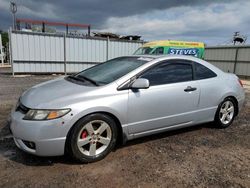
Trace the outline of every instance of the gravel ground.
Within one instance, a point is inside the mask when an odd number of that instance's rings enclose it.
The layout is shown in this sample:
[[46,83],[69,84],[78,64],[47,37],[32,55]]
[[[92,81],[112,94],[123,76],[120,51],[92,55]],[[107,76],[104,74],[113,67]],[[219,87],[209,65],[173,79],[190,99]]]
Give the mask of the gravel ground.
[[64,157],[43,158],[30,155],[23,152],[17,149],[8,130],[8,117],[13,106],[21,93],[26,89],[38,83],[55,78],[57,76],[23,76],[13,77],[6,73],[6,70],[0,70],[0,181],[0,187],[81,187],[174,187],[250,187],[250,82],[245,81],[246,93],[246,105],[234,122],[232,126],[226,129],[215,129],[212,124],[205,124],[185,129],[165,133],[147,137],[128,142],[125,146],[118,147],[115,151],[110,153],[104,160],[90,164],[78,164]]

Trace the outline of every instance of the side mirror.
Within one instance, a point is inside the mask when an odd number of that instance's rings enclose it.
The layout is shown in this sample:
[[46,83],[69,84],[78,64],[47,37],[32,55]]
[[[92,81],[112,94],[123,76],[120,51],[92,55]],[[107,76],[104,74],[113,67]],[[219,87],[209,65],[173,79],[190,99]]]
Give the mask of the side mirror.
[[131,86],[130,88],[133,89],[145,89],[149,88],[150,84],[149,85],[149,80],[143,78],[139,78],[136,80],[135,81]]

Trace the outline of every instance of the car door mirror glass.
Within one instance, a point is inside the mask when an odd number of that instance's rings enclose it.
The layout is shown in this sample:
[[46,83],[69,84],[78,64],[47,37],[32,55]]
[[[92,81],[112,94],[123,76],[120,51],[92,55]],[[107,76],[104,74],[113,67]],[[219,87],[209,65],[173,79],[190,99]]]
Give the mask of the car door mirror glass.
[[135,81],[131,86],[132,89],[145,89],[149,88],[149,84],[150,86],[149,81],[148,79],[140,78],[136,80]]

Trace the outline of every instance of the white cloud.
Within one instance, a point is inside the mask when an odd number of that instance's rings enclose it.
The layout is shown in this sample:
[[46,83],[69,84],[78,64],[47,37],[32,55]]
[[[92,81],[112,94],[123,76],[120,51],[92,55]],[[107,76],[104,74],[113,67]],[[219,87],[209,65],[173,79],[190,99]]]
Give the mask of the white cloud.
[[105,22],[104,29],[99,31],[108,31],[123,34],[135,34],[142,35],[144,39],[148,40],[169,39],[192,40],[201,40],[209,44],[218,44],[230,38],[234,31],[250,32],[250,25],[246,23],[250,16],[250,1],[240,1],[242,2],[237,2],[225,4],[216,3],[205,7],[204,6],[192,7],[189,6],[173,8],[165,10],[152,12],[141,15],[130,16],[126,17],[114,17],[110,18]]

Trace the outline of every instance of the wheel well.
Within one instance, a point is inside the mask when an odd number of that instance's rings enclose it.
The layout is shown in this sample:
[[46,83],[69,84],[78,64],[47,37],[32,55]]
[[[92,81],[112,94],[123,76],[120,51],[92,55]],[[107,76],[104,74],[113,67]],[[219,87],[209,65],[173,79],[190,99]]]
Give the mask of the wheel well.
[[124,140],[122,127],[120,122],[118,118],[114,115],[110,113],[106,112],[94,112],[96,113],[100,113],[105,114],[112,118],[115,122],[117,126],[118,130],[117,144],[119,144],[117,145],[123,144]]
[[[118,130],[118,134],[117,143],[118,145],[123,144],[123,143],[125,140],[123,136],[123,132],[120,121],[119,120],[116,116],[108,112],[98,111],[96,112],[90,113],[84,116],[77,120],[73,126],[71,127],[67,134],[67,137],[66,138],[68,138],[70,134],[70,133],[73,129],[76,123],[83,118],[84,118],[89,115],[99,113],[104,114],[108,116],[114,120],[117,126]],[[67,142],[68,139],[66,139]]]
[[231,96],[229,96],[224,99],[224,100],[228,98],[231,98],[234,102],[236,106],[236,111],[235,116],[239,115],[238,114],[239,109],[238,108],[238,102],[236,98],[237,97]]

